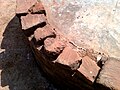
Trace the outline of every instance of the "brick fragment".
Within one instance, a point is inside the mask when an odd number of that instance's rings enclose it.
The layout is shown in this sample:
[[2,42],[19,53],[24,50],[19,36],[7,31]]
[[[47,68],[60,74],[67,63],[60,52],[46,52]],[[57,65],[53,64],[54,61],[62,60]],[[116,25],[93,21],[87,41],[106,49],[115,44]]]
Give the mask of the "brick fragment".
[[55,32],[51,26],[47,25],[42,28],[38,28],[34,33],[34,36],[37,42],[38,41],[48,38],[46,37],[55,37],[55,35],[56,37]]
[[82,59],[77,52],[77,51],[74,50],[70,47],[66,47],[63,51],[59,56],[56,61],[57,62],[62,63],[60,64],[68,65],[68,66],[76,62],[77,61]]
[[29,12],[33,14],[38,14],[45,13],[45,10],[41,2],[38,2],[36,3],[28,9]]
[[24,29],[25,30],[37,25],[41,24],[45,22],[46,22],[46,16],[45,18],[44,14],[33,14],[35,15],[31,14],[27,14],[29,15],[23,16],[21,18],[22,29]]

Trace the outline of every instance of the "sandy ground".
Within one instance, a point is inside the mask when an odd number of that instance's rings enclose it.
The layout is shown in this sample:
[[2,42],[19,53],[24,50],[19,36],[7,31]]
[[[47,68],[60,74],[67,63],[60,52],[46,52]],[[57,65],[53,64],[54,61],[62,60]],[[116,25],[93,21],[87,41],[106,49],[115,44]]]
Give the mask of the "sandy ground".
[[52,84],[51,84],[42,76],[40,71],[38,68],[31,50],[23,33],[20,25],[19,20],[15,15],[16,1],[14,0],[0,0],[0,90],[58,90],[54,88]]

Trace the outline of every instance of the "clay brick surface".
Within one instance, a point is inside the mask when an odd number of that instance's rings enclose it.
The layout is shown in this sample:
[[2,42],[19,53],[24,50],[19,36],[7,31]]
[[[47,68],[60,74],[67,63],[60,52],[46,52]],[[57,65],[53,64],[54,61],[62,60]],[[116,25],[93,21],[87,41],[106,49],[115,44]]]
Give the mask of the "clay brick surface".
[[22,16],[21,19],[22,29],[28,29],[32,27],[42,23],[45,22],[46,22],[46,17],[42,14],[38,15],[40,14],[29,14],[25,16]]
[[45,9],[44,8],[41,2],[38,2],[36,3],[32,6],[30,7],[28,11],[32,13],[43,13],[41,12]]
[[44,46],[45,50],[49,53],[60,54],[65,47],[66,46],[65,43],[57,39],[51,39],[53,38],[49,39],[51,38],[47,38],[44,43],[45,45]]
[[53,29],[48,25],[46,25],[46,26],[42,28],[38,28],[34,33],[34,34],[36,41],[38,41],[44,39],[48,37],[55,37],[55,33]]
[[86,77],[88,78],[86,79],[88,79],[93,82],[94,82],[95,78],[97,75],[100,69],[97,65],[95,61],[94,61],[90,58],[87,56],[86,56],[82,59],[82,63],[79,69],[77,70],[80,72]]
[[70,47],[66,47],[63,51],[59,56],[56,61],[57,62],[58,62],[65,65],[70,65],[74,63],[79,60],[81,60],[81,58],[77,52],[75,51]]

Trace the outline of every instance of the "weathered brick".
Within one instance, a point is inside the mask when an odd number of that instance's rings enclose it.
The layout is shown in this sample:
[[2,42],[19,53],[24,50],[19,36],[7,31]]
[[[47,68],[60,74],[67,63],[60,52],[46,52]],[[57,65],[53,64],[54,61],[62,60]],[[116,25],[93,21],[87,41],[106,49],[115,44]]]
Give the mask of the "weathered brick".
[[56,61],[57,62],[62,63],[60,64],[68,65],[68,66],[79,60],[81,60],[81,58],[77,52],[70,47],[66,47],[63,51],[58,57]]
[[90,58],[88,56],[84,56],[86,57],[83,57],[81,66],[80,67],[78,70],[80,72],[88,79],[92,82],[94,82],[95,79],[100,69],[97,65],[95,61],[94,61]]
[[58,39],[48,38],[44,41],[44,44],[45,52],[46,50],[47,54],[51,54],[58,55],[62,52],[66,45],[63,41],[62,41]]
[[47,25],[42,28],[38,28],[34,33],[34,36],[37,42],[38,41],[42,40],[48,37],[55,37],[56,36],[54,31],[52,27],[51,29],[51,26]]
[[39,13],[37,14],[42,13],[46,12],[45,11],[43,6],[41,2],[38,2],[36,3],[32,6],[30,7],[28,11],[29,11],[29,12],[34,14],[35,13]]
[[28,29],[32,27],[40,24],[44,22],[46,22],[46,17],[42,14],[38,15],[40,14],[33,14],[35,15],[31,14],[27,14],[29,15],[23,16],[21,18],[22,29]]

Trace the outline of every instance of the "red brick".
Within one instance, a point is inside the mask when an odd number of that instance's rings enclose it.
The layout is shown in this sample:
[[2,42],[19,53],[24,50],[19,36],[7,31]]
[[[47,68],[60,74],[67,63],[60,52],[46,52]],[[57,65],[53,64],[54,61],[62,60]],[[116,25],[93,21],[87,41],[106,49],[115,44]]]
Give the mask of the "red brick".
[[45,22],[46,22],[46,17],[42,14],[29,14],[25,16],[23,16],[21,17],[22,29],[28,29],[32,27],[42,23]]
[[34,36],[36,40],[37,41],[42,40],[48,37],[55,37],[55,33],[52,27],[48,25],[44,26],[43,28],[39,28],[34,32]]
[[58,62],[65,65],[69,65],[68,66],[74,63],[79,60],[81,60],[81,58],[77,52],[70,47],[66,47],[61,54],[60,54],[55,62]]
[[54,53],[56,55],[60,54],[62,52],[66,45],[65,44],[65,43],[60,40],[57,39],[47,38],[44,42],[45,45],[44,46],[45,50],[49,53]]
[[28,11],[32,13],[43,13],[41,12],[45,9],[44,8],[41,2],[39,2],[35,3],[32,7],[30,7]]
[[79,69],[77,70],[80,72],[88,79],[92,82],[94,82],[95,79],[100,69],[97,65],[95,61],[94,61],[90,58],[87,56],[86,56],[82,59],[82,63]]

